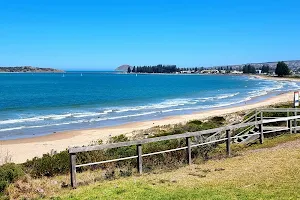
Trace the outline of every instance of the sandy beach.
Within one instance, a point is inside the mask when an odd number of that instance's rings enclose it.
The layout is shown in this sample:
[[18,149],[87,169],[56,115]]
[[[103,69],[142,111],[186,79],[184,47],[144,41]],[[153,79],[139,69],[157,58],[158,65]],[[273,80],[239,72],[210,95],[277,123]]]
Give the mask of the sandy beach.
[[183,123],[195,119],[203,119],[215,116],[219,116],[261,107],[292,101],[293,99],[293,92],[289,92],[259,102],[245,105],[228,108],[220,108],[191,114],[168,117],[160,120],[154,120],[141,122],[129,123],[128,124],[110,127],[93,129],[69,131],[50,134],[49,135],[31,138],[11,140],[4,141],[0,141],[0,151],[1,163],[5,157],[9,157],[13,163],[21,163],[36,156],[39,157],[46,153],[53,151],[51,150],[62,151],[69,147],[87,145],[94,141],[101,139],[106,142],[109,138],[109,137],[121,134],[130,134],[134,131],[150,128],[154,126],[170,124]]
[[274,76],[258,75],[250,75],[250,76],[255,78],[264,79],[278,81],[288,81],[299,82],[300,80],[299,78],[287,77],[280,77]]

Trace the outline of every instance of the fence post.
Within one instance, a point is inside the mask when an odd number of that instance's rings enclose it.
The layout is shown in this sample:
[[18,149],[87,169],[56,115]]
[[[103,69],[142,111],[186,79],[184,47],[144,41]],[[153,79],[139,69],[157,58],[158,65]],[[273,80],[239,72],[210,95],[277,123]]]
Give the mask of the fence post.
[[262,121],[260,125],[259,123],[259,127],[260,137],[259,135],[260,144],[263,144],[264,137],[263,132],[263,126]]
[[288,126],[290,133],[291,135],[292,133],[292,124],[291,120],[288,120]]
[[226,130],[226,135],[227,139],[226,144],[226,148],[227,156],[231,156],[231,150],[230,146],[231,140],[230,130]]
[[[297,133],[297,119],[294,119],[294,133]],[[294,112],[294,116],[297,116],[297,112],[296,109]]]
[[137,146],[137,156],[138,154],[137,161],[137,166],[139,174],[142,174],[142,146],[143,145],[139,144]]
[[257,109],[255,109],[255,122],[257,122],[257,116],[258,114]]
[[261,111],[260,115],[260,119],[262,126],[262,130],[263,128],[263,122],[262,124],[263,118],[263,111]]
[[191,137],[187,137],[186,140],[187,150],[186,154],[187,152],[187,160],[189,165],[193,164],[192,163],[191,152]]
[[74,153],[70,153],[70,175],[71,185],[74,189],[75,188],[77,187],[76,178],[76,154]]
[[[287,119],[287,127],[290,129],[289,119],[288,121]],[[289,117],[289,112],[287,110],[287,117]]]

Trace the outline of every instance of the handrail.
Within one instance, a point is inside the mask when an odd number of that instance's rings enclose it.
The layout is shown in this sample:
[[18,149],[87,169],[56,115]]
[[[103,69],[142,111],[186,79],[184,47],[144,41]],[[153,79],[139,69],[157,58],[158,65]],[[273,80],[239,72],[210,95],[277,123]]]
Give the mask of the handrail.
[[217,128],[206,130],[194,132],[188,132],[186,133],[173,135],[150,138],[139,140],[124,142],[108,144],[97,145],[93,146],[79,147],[75,147],[69,148],[69,153],[75,153],[91,151],[107,149],[114,148],[123,147],[127,146],[138,145],[155,142],[168,140],[185,138],[188,137],[192,137],[200,135],[205,135],[217,132],[218,131],[224,131],[229,130],[246,127],[247,126],[263,124],[282,121],[286,121],[296,119],[300,119],[300,116],[293,116],[289,117],[285,117],[260,121],[254,122],[243,123],[235,125],[226,126],[219,128]]
[[243,130],[239,133],[236,135],[241,135],[248,131],[249,131],[256,126],[251,125],[253,126],[250,126]]
[[[245,123],[250,121],[260,113],[261,112],[257,112],[257,109],[254,109],[250,110],[243,115],[246,116],[251,113],[255,111],[255,113],[246,119],[241,122],[239,122],[235,121],[229,124],[229,125],[233,125],[237,123]],[[219,131],[215,133],[207,138],[206,137],[206,141],[208,141],[214,137],[222,133],[222,131]],[[243,132],[238,134],[239,135],[244,133],[244,130]],[[224,135],[223,133],[222,135]]]
[[[291,122],[293,119],[296,123],[296,119],[300,119],[300,115],[296,115],[299,110],[300,113],[300,109],[280,109],[285,111],[282,112],[292,111],[291,110],[295,112],[295,116],[283,117],[272,119],[261,119],[260,121],[256,121],[224,126],[223,127],[206,130],[173,135],[150,138],[139,140],[100,145],[81,147],[75,147],[69,148],[70,160],[71,183],[72,187],[76,187],[76,167],[80,167],[117,161],[130,159],[137,158],[138,169],[139,173],[142,173],[142,157],[163,153],[180,150],[186,149],[187,153],[188,163],[191,164],[191,148],[204,145],[225,141],[226,141],[226,149],[227,155],[230,155],[230,145],[231,139],[247,136],[260,135],[259,138],[261,143],[263,142],[264,134],[269,132],[263,132],[263,125],[270,123],[284,121],[289,122],[289,127],[284,130],[290,130],[291,133],[293,129],[296,133],[297,128],[297,124],[294,123],[294,128]],[[122,147],[131,146],[136,144],[137,148],[137,155],[128,157],[109,160],[92,163],[88,163],[76,165],[76,153],[86,152],[107,149]],[[167,150],[145,154],[142,154],[142,144],[175,139],[183,139],[184,137],[186,140],[186,147],[180,147],[175,149]],[[226,137],[211,141],[204,141],[203,143],[195,144],[191,145],[191,137],[203,135],[213,134],[222,131],[226,131]],[[246,127],[250,126],[259,126],[259,131],[258,133],[243,135],[242,136],[238,135],[232,137],[230,134],[230,130]],[[266,108],[265,110],[260,110],[263,112],[268,112]],[[263,117],[262,113],[260,111],[261,115]]]
[[123,147],[127,146],[138,145],[155,142],[168,140],[185,138],[188,137],[192,137],[200,135],[205,135],[217,132],[218,131],[222,131],[239,128],[251,125],[257,125],[260,123],[256,122],[249,122],[249,123],[227,126],[219,128],[217,128],[206,130],[194,132],[188,132],[186,133],[173,135],[150,138],[139,140],[124,142],[108,144],[97,145],[93,146],[79,147],[74,147],[69,149],[69,153],[75,153],[91,151],[107,149],[114,148]]
[[[261,112],[255,112],[255,113],[243,121],[241,122],[244,123],[245,123],[251,120]],[[246,115],[245,114],[245,116],[246,116]]]
[[264,109],[259,110],[261,111],[266,112],[300,112],[300,108],[268,108]]

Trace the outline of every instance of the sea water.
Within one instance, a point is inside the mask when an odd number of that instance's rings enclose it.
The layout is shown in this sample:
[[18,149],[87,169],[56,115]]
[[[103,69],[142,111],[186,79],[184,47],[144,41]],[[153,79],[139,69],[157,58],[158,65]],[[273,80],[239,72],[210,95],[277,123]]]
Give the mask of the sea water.
[[163,118],[169,116],[193,113],[215,108],[243,104],[258,98],[267,98],[268,96],[299,89],[299,85],[294,82],[265,80],[245,76],[223,75],[183,75],[127,74],[92,72],[68,72],[63,74],[59,73],[43,74],[19,73],[6,73],[0,74],[0,140],[5,140],[38,136],[66,130],[83,129],[117,125],[132,122]]

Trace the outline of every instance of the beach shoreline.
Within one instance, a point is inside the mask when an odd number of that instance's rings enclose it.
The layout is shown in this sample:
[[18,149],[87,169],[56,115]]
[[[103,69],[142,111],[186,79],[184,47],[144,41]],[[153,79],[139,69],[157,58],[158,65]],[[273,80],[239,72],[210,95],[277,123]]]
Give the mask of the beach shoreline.
[[268,80],[279,81],[287,81],[296,82],[300,82],[300,78],[288,77],[281,77],[275,76],[259,75],[250,75],[250,77],[254,77],[255,78]]
[[222,116],[234,113],[245,111],[252,109],[273,105],[282,103],[291,102],[293,99],[293,92],[287,92],[258,102],[242,105],[230,107],[217,108],[200,112],[197,112],[190,114],[181,115],[166,117],[162,119],[128,123],[126,124],[108,127],[79,130],[66,131],[54,133],[48,135],[29,138],[9,140],[4,140],[0,141],[0,157],[4,155],[10,156],[12,162],[19,163],[25,162],[28,159],[35,157],[41,157],[43,154],[48,153],[54,150],[58,152],[66,149],[69,147],[87,145],[94,141],[100,140],[107,141],[110,137],[122,134],[131,135],[133,131],[138,131],[151,128],[155,126],[160,126],[170,124],[186,123],[191,120],[197,119],[201,120],[215,116]]

